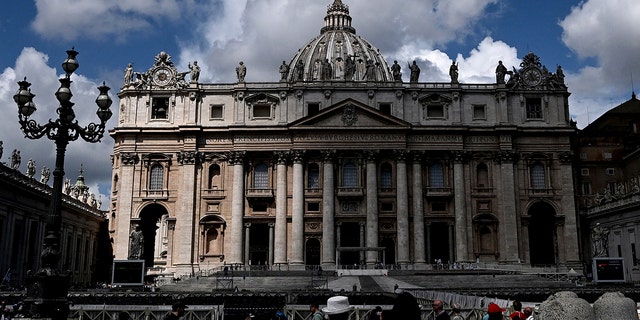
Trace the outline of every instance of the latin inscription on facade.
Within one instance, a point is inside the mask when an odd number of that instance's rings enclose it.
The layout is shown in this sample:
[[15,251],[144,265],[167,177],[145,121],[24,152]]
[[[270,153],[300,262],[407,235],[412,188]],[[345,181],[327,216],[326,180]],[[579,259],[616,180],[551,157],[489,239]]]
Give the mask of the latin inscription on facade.
[[302,142],[309,141],[347,141],[351,142],[356,141],[376,141],[397,142],[404,141],[405,136],[401,134],[302,134],[294,136],[294,141],[298,141]]

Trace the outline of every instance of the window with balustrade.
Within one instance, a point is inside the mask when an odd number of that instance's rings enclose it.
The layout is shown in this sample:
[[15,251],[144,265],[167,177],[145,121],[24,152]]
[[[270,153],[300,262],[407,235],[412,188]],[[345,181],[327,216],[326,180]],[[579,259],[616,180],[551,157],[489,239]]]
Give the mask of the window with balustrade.
[[154,164],[151,168],[150,171],[149,186],[149,190],[157,191],[163,189],[164,175],[164,169],[162,165],[158,164]]
[[268,167],[265,163],[260,163],[255,166],[254,171],[254,179],[253,188],[258,189],[268,189],[269,180],[268,177]]
[[532,164],[530,168],[530,173],[531,187],[534,191],[537,190],[542,190],[546,189],[545,168],[543,164],[539,162],[535,162],[537,163]]
[[357,174],[357,168],[356,164],[352,161],[348,161],[343,165],[342,170],[342,187],[351,188],[357,187],[358,185]]

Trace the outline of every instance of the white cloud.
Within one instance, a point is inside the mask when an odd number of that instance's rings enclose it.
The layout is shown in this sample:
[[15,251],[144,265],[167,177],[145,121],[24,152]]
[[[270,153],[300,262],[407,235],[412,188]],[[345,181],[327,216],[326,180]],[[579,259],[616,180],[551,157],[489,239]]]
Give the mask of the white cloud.
[[636,57],[640,49],[640,31],[637,20],[640,15],[640,8],[636,0],[590,0],[581,3],[572,9],[571,13],[559,23],[563,30],[562,38],[565,44],[575,52],[580,59],[595,58],[596,64],[584,67],[575,74],[567,74],[567,82],[572,93],[571,107],[572,113],[578,117],[578,124],[582,127],[609,109],[616,106],[630,98],[632,76],[636,79],[640,79],[640,60]]
[[[301,0],[266,0],[254,1],[223,0],[221,5],[217,3],[201,9],[206,12],[209,18],[202,21],[192,38],[181,43],[180,66],[196,59],[200,61],[203,69],[201,80],[217,82],[235,82],[235,66],[242,60],[247,66],[247,81],[275,81],[279,78],[278,67],[283,60],[290,61],[296,52],[310,40],[318,35],[323,25],[327,6],[331,1]],[[357,1],[344,1],[349,7],[357,33],[379,48],[385,57],[391,61],[395,59],[403,63],[421,57],[425,59],[435,47],[463,37],[469,33],[473,24],[480,19],[488,6],[498,0],[466,0],[462,1],[406,0],[399,8],[397,3],[381,0]],[[425,76],[430,67],[426,62],[421,62]]]
[[117,1],[107,0],[60,0],[56,1],[36,0],[37,14],[32,24],[32,28],[41,35],[47,38],[60,38],[66,40],[72,40],[81,37],[91,38],[96,37],[113,37],[124,40],[129,32],[143,30],[150,27],[154,21],[159,22],[170,20],[174,21],[180,18],[180,13],[189,11],[193,1],[163,0],[137,0],[133,1],[121,0]]
[[[45,137],[35,140],[25,138],[18,122],[17,106],[13,100],[13,96],[18,88],[17,81],[21,80],[26,76],[28,81],[32,83],[31,87],[32,93],[36,94],[34,99],[37,109],[31,118],[42,124],[46,123],[51,118],[57,118],[56,109],[58,104],[54,94],[59,86],[58,79],[62,71],[50,66],[49,57],[33,48],[24,48],[17,60],[14,67],[5,69],[0,75],[0,104],[8,107],[13,106],[7,116],[0,118],[0,138],[3,142],[4,152],[0,161],[10,163],[11,150],[17,149],[21,151],[22,161],[20,171],[24,173],[26,169],[26,164],[29,159],[35,160],[37,168],[36,178],[39,179],[42,166],[46,166],[52,170],[55,164],[55,143]],[[111,181],[111,164],[109,156],[113,147],[112,139],[106,133],[101,142],[93,144],[83,141],[81,137],[76,141],[68,143],[65,161],[66,178],[74,182],[79,173],[80,165],[84,163],[86,182],[94,187],[90,191],[103,199],[103,210],[108,207],[109,190]],[[95,101],[99,91],[95,88],[99,85],[85,76],[73,74],[71,88],[74,95],[71,101],[75,103],[74,109],[79,124],[85,126],[92,122],[100,122],[95,114],[97,108]],[[54,60],[63,61],[67,56],[63,54]],[[111,121],[106,127],[111,128],[115,124]],[[112,107],[113,112],[117,114],[117,108]],[[48,184],[53,185],[52,177]],[[110,94],[114,100],[114,93]],[[118,116],[114,114],[113,120]]]

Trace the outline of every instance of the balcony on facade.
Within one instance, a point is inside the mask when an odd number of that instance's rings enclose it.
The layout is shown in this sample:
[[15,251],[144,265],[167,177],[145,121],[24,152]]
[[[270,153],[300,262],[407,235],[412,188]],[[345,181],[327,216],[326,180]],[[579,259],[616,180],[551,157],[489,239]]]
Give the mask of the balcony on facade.
[[555,194],[555,189],[551,188],[528,188],[530,189],[526,189],[528,196],[533,197],[553,197]]
[[475,196],[489,196],[493,195],[494,191],[494,188],[490,187],[475,187],[473,188],[472,189],[472,195]]
[[386,187],[382,187],[378,189],[378,193],[380,197],[391,196],[395,196],[396,194],[396,188]]
[[142,195],[143,199],[148,200],[168,200],[169,196],[169,190],[167,189],[145,189],[142,191]]
[[305,188],[305,197],[322,197],[322,189],[320,188]]
[[425,197],[451,197],[452,195],[452,188],[448,187],[425,187],[424,189],[424,193]]
[[274,197],[274,193],[273,189],[269,188],[247,188],[246,191],[246,197],[250,199],[260,199],[264,200],[269,199],[273,199]]
[[364,189],[361,187],[338,187],[337,190],[337,196],[343,198],[362,198],[364,195]]
[[226,197],[225,192],[225,190],[221,189],[204,189],[202,194],[203,198],[208,199],[223,199]]

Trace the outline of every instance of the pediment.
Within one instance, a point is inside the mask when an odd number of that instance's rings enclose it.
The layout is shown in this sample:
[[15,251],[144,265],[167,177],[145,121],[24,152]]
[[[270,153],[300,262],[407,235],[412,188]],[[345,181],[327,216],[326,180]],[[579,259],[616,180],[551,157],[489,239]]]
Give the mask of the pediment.
[[346,99],[330,107],[321,110],[318,114],[300,119],[290,124],[290,128],[331,128],[347,128],[362,129],[366,128],[381,129],[401,129],[410,128],[410,124],[405,121],[383,113],[360,102],[350,99]]
[[249,96],[245,98],[245,101],[249,104],[270,104],[268,105],[278,104],[280,100],[278,97],[265,93],[258,93]]
[[418,102],[422,105],[449,105],[453,101],[452,97],[445,95],[437,93],[431,93],[433,94],[426,95],[419,98],[418,97]]

